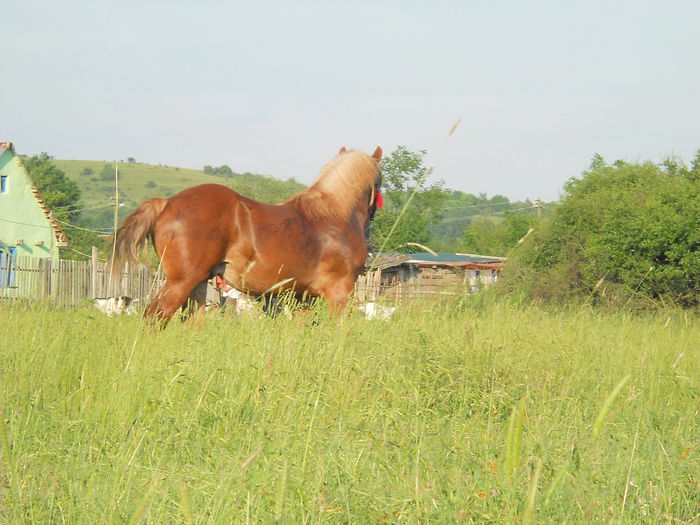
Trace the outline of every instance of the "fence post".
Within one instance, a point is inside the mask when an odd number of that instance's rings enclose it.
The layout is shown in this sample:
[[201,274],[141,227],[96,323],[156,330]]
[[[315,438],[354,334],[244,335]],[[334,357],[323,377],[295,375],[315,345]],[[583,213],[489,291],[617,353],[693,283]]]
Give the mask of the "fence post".
[[124,273],[121,274],[121,278],[117,288],[115,291],[115,296],[124,295],[128,295],[128,285],[132,271],[131,266],[127,260],[124,265]]
[[44,283],[44,296],[41,298],[49,299],[52,293],[53,278],[52,271],[52,260],[49,258],[41,259],[45,273],[43,277]]
[[90,299],[94,299],[98,297],[97,293],[98,281],[98,247],[92,246],[91,254],[90,277],[91,288],[90,293]]
[[376,269],[373,275],[371,291],[371,300],[375,301],[378,299],[381,285],[381,269]]

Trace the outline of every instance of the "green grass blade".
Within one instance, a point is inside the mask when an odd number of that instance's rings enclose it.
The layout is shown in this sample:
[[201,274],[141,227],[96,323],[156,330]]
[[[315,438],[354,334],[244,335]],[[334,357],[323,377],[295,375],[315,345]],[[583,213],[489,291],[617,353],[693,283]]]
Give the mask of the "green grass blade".
[[186,484],[182,481],[179,485],[180,499],[180,504],[183,516],[183,520],[186,525],[193,525],[193,518],[191,506]]
[[628,374],[617,384],[607,397],[593,425],[593,429],[592,434],[594,438],[598,438],[602,427],[613,403],[620,392],[631,376]]
[[534,514],[536,496],[540,478],[543,464],[543,459],[539,457],[532,480],[525,514],[522,522],[527,525],[533,522],[533,512]]
[[515,471],[520,462],[525,406],[525,396],[513,407],[509,421],[506,445],[505,473],[508,478],[512,478]]
[[137,507],[136,511],[132,515],[128,523],[130,525],[135,525],[141,521],[146,513],[149,505],[155,493],[160,480],[157,477],[152,483],[148,490]]

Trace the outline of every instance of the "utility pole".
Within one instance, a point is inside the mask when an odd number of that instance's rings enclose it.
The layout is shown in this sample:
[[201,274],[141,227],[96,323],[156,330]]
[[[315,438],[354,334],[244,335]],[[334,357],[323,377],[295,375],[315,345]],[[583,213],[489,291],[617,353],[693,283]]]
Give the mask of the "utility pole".
[[114,229],[115,235],[118,225],[118,219],[119,211],[118,213],[119,203],[119,199],[118,180],[119,176],[118,169],[118,164],[115,163],[115,183],[114,206]]
[[534,208],[538,209],[537,210],[537,214],[538,218],[541,217],[542,213],[542,202],[539,198],[535,201]]
[[112,238],[112,256],[110,259],[110,269],[108,287],[108,293],[115,295],[119,295],[118,290],[118,283],[113,283],[114,263],[116,246],[119,208],[119,201],[118,180],[119,176],[118,169],[118,165],[115,161],[115,193],[113,197],[114,201],[114,228]]

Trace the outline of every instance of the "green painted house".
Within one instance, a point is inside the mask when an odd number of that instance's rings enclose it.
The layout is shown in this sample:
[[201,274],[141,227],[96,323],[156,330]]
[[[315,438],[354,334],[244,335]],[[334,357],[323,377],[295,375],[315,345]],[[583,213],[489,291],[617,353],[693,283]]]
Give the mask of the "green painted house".
[[60,247],[67,246],[67,239],[59,224],[51,216],[51,212],[45,204],[10,142],[0,142],[0,257],[16,256],[25,256],[58,260]]

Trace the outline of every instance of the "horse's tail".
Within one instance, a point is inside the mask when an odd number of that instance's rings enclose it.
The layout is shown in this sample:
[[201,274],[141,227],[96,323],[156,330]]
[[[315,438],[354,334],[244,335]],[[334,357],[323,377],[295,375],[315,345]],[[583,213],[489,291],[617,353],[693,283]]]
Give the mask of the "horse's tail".
[[112,238],[113,246],[113,259],[112,270],[117,271],[125,261],[138,262],[139,251],[145,247],[149,237],[152,233],[154,223],[167,204],[167,199],[161,198],[153,198],[142,202],[134,212],[127,216]]

